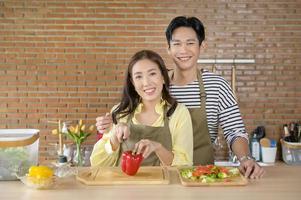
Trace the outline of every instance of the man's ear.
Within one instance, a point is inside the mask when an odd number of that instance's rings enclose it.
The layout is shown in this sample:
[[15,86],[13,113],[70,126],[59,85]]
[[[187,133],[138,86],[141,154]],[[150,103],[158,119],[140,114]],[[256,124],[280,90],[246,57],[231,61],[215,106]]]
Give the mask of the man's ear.
[[170,49],[170,45],[167,45],[167,51],[168,55],[171,55]]
[[203,54],[207,48],[207,46],[208,46],[206,41],[204,39],[200,46],[200,54]]

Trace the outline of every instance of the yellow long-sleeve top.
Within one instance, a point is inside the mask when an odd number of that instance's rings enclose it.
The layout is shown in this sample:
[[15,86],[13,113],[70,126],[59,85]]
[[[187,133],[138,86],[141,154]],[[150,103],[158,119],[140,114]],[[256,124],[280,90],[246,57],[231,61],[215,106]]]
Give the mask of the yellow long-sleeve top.
[[[187,108],[183,105],[179,103],[177,107],[174,112],[169,119],[169,127],[171,135],[172,143],[172,151],[174,155],[172,166],[185,165],[192,166],[193,154],[193,132],[191,119],[190,114]],[[90,159],[92,166],[115,166],[119,157],[119,148],[112,152],[112,147],[110,143],[110,138],[115,132],[116,125],[113,125],[111,130],[103,135],[102,139],[99,140],[94,146]],[[164,126],[164,109],[165,101],[162,101],[155,106],[155,111],[159,114],[159,118],[151,125],[155,127],[160,127]],[[141,124],[136,120],[136,115],[142,111],[143,104],[139,104],[136,109],[132,121],[135,124]],[[120,118],[119,122],[126,122],[128,117],[125,117],[121,119]],[[116,107],[115,105],[112,110]]]

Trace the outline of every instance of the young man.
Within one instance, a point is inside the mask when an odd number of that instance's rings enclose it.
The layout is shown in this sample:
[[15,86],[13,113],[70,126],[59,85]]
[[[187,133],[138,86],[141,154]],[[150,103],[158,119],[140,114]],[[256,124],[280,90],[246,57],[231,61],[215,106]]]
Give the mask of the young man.
[[[248,143],[248,136],[245,129],[236,100],[228,83],[221,77],[205,71],[199,72],[197,61],[204,48],[205,33],[203,24],[195,17],[178,16],[172,20],[166,30],[166,36],[168,44],[168,53],[173,60],[176,66],[170,75],[171,82],[170,91],[172,95],[181,103],[185,104],[188,108],[190,112],[192,120],[194,136],[194,165],[203,164],[211,164],[214,162],[213,157],[213,151],[211,142],[217,137],[218,125],[222,127],[226,139],[230,147],[240,161],[240,171],[247,177],[252,178],[261,178],[265,172],[250,155]],[[107,115],[103,117],[96,118],[97,122],[96,125],[99,131],[105,131],[111,124],[111,119]]]

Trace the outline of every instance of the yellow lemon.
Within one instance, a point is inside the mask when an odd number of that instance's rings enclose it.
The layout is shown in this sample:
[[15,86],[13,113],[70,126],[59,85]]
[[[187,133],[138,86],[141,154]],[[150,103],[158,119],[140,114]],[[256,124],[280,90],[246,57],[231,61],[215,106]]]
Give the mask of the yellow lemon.
[[52,177],[54,173],[53,169],[50,168],[46,166],[31,166],[29,169],[29,175],[30,177],[39,178],[37,179],[42,178],[48,178]]

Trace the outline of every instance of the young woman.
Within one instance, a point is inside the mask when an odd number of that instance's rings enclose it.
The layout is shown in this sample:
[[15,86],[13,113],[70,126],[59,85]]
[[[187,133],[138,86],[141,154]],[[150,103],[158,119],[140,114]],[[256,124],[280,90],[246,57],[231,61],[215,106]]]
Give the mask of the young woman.
[[122,98],[120,103],[112,109],[112,118],[114,123],[110,131],[104,134],[103,138],[95,144],[90,160],[92,166],[100,165],[101,166],[114,166],[119,165],[122,152],[129,150],[133,150],[137,153],[142,153],[144,159],[141,165],[192,165],[193,147],[193,136],[191,119],[188,109],[183,105],[177,103],[169,94],[169,79],[166,67],[161,57],[155,52],[148,50],[144,50],[138,52],[132,57],[128,66]]

